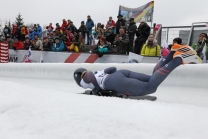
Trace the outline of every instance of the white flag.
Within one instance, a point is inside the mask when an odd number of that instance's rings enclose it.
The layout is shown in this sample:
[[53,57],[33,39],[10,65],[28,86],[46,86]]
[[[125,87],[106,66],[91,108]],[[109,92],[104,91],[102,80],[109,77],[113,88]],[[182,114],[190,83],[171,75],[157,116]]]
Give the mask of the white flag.
[[42,53],[41,51],[40,62],[41,63],[43,63],[43,58]]

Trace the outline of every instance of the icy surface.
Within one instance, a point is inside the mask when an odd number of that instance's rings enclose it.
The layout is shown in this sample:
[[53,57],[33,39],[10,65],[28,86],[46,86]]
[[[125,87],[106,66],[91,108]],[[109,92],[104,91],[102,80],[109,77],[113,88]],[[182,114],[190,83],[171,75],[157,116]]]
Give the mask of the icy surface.
[[[158,97],[158,100],[154,102],[141,100],[143,101],[116,98],[91,96],[78,94],[85,91],[73,82],[71,75],[73,70],[78,67],[84,66],[92,70],[96,70],[113,65],[87,65],[82,64],[76,65],[61,65],[53,64],[47,65],[11,64],[0,66],[0,85],[0,139],[21,139],[25,138],[30,139],[64,139],[68,138],[77,139],[104,139],[108,138],[117,139],[133,139],[137,138],[146,139],[161,139],[165,138],[184,139],[208,138],[208,119],[208,94],[207,87],[202,82],[199,87],[189,83],[197,81],[196,85],[199,81],[198,77],[207,84],[207,74],[203,80],[202,75],[207,70],[207,66],[192,66],[194,67],[187,66],[181,67],[172,73],[168,78],[158,89],[154,95]],[[150,74],[154,65],[143,65],[139,70]],[[114,64],[118,68],[126,68],[132,70],[138,66]],[[201,71],[197,76],[190,73],[185,73],[189,68],[196,70],[193,72]],[[185,84],[179,85],[182,81],[183,79]],[[173,86],[169,85],[173,82]]]

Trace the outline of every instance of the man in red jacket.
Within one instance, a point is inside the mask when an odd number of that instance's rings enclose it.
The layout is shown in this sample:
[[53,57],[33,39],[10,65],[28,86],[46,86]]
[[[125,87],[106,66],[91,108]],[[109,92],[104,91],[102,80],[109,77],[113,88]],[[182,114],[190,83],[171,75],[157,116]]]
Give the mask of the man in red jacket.
[[22,42],[15,38],[12,45],[14,50],[23,50],[24,48],[24,44]]

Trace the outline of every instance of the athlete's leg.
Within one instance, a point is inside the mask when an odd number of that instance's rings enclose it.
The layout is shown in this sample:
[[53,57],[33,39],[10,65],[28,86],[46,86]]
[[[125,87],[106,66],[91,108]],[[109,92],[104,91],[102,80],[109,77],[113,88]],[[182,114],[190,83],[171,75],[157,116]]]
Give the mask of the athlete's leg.
[[158,69],[162,67],[166,64],[170,62],[173,58],[173,56],[175,52],[176,51],[170,51],[170,52],[165,58],[161,58],[160,60],[156,65],[153,70],[153,73]]
[[144,74],[131,71],[127,70],[119,70],[122,71],[122,72],[126,77],[136,79],[141,81],[148,82],[151,76],[149,75]]
[[133,75],[140,75],[140,73],[136,74],[132,73],[131,71],[125,70],[120,70],[112,74],[108,75],[108,76],[105,81],[104,86],[104,87],[106,90],[110,90],[127,95],[132,96],[138,96],[145,95],[153,93],[157,90],[157,88],[165,79],[175,68],[182,64],[182,58],[178,57],[175,58],[167,64],[154,72],[152,76],[150,77],[149,82],[142,81],[138,79],[133,78],[129,78]]
[[148,94],[153,93],[157,90],[157,88],[166,78],[175,68],[182,64],[182,59],[183,58],[177,57],[175,58],[164,66],[156,70],[151,77],[148,83],[148,87],[147,87],[148,89],[146,93]]

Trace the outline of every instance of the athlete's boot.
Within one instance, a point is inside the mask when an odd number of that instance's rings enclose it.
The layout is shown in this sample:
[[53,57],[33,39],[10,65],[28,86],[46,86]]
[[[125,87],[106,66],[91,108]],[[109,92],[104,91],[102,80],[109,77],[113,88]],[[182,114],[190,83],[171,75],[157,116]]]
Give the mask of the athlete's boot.
[[173,58],[177,57],[181,57],[182,59],[182,63],[185,64],[195,64],[202,63],[202,61],[200,57],[198,57],[196,52],[192,47],[185,45],[181,45],[176,43],[172,46],[171,51],[176,51],[173,56]]

